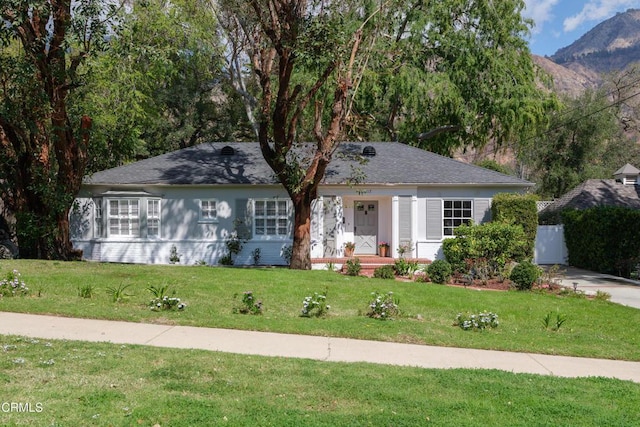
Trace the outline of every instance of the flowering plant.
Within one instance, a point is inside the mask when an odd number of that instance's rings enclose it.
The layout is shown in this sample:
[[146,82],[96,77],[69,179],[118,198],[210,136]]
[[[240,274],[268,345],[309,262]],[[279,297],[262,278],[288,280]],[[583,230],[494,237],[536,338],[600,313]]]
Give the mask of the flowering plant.
[[355,243],[353,242],[346,242],[344,245],[345,249],[355,249]]
[[308,296],[304,298],[303,303],[303,307],[301,311],[301,317],[323,317],[330,308],[330,305],[326,304],[326,300],[327,290],[325,292],[321,294],[315,292],[313,296]]
[[16,270],[12,270],[14,271],[9,272],[5,278],[0,281],[0,297],[5,296],[17,296],[15,295],[23,296],[28,294],[29,290],[25,283],[21,278],[21,274]]
[[171,310],[175,309],[182,310],[187,306],[179,298],[175,297],[169,297],[165,295],[168,289],[168,286],[162,286],[157,288],[151,285],[147,290],[155,297],[147,304],[152,311]]
[[477,314],[470,314],[472,315],[458,313],[455,319],[454,326],[458,326],[464,330],[483,330],[487,328],[496,328],[499,324],[498,315],[494,313],[485,311]]
[[378,244],[379,249],[380,248],[389,248],[389,246],[390,246],[388,242],[385,242],[383,241]]
[[387,319],[391,319],[400,314],[398,307],[399,300],[393,298],[393,292],[389,291],[386,295],[380,294],[377,292],[372,292],[371,295],[373,299],[369,304],[370,309],[366,316],[373,318],[383,320]]
[[[262,314],[262,301],[260,300],[255,301],[252,291],[245,291],[243,294],[242,301],[240,306],[233,309],[233,313],[249,314],[253,314],[255,315]],[[234,300],[237,296],[237,294],[234,294]]]

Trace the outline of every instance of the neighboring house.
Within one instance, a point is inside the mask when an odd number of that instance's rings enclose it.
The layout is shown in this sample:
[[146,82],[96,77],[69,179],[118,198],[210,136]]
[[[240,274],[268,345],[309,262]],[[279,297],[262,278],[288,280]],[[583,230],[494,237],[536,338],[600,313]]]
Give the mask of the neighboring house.
[[[246,241],[234,264],[252,264],[252,251],[259,248],[261,264],[284,264],[283,252],[292,242],[293,215],[290,199],[262,157],[258,143],[208,143],[96,173],[85,180],[72,215],[73,247],[83,250],[85,259],[113,262],[148,263],[168,263],[171,249],[174,245],[183,265],[201,261],[214,265],[228,252],[224,242],[235,231]],[[500,192],[522,192],[534,185],[529,182],[398,143],[341,143],[328,168],[313,207],[311,226],[311,258],[343,257],[345,242],[356,242],[355,255],[376,255],[378,242],[390,242],[392,256],[396,255],[400,244],[412,243],[412,251],[405,256],[434,259],[442,256],[442,242],[459,225],[470,221],[481,223],[490,219],[490,208],[493,195]]]
[[577,209],[581,210],[599,206],[616,206],[640,209],[640,170],[629,164],[627,164],[614,173],[614,179],[589,179],[556,200],[540,212],[541,221],[547,223],[559,223],[561,211],[567,209]]

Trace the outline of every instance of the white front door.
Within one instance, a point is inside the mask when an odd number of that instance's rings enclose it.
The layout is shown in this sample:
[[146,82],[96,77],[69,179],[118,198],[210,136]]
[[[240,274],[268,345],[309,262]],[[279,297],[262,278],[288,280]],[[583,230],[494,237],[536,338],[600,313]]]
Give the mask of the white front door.
[[378,203],[375,201],[357,201],[354,206],[355,218],[354,224],[355,246],[355,253],[365,255],[375,255],[377,251],[378,213]]

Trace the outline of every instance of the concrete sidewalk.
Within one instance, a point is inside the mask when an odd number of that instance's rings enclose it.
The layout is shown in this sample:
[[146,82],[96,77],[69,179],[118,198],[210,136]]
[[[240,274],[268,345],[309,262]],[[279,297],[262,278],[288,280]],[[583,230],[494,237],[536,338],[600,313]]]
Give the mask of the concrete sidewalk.
[[596,376],[622,379],[640,383],[640,362],[619,361],[509,352],[441,347],[337,338],[183,326],[173,326],[71,318],[0,312],[0,335],[17,335],[45,339],[58,339],[125,344],[132,344],[185,349],[195,349],[277,357],[303,358],[335,362],[361,362],[430,368],[463,368],[494,369],[517,373],[527,373],[565,377],[583,377]]

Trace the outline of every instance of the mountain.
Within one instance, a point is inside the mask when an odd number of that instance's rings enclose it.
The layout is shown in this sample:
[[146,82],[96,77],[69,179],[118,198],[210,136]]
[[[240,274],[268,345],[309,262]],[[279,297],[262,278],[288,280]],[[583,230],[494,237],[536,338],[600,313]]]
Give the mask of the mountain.
[[570,45],[560,49],[550,57],[533,56],[535,62],[553,78],[556,92],[573,97],[578,95],[587,88],[597,88],[601,83],[603,74],[621,71],[640,61],[640,9],[630,9],[623,13],[620,13],[596,26]]

